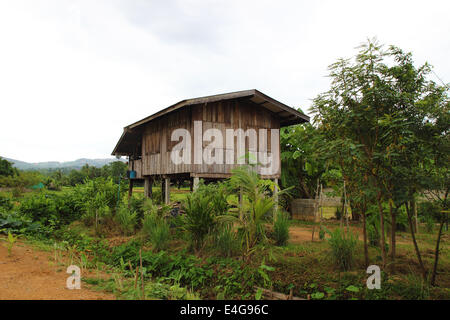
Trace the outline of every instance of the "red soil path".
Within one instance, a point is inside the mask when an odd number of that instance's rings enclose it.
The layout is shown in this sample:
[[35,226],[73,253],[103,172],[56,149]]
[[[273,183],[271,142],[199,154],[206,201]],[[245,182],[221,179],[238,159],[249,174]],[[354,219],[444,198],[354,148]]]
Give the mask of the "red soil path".
[[34,249],[30,246],[20,242],[15,244],[12,251],[12,255],[8,257],[8,253],[5,242],[0,241],[0,300],[108,300],[115,299],[114,295],[89,290],[82,281],[80,290],[70,290],[66,288],[66,279],[70,276],[66,272],[66,266],[55,267],[50,264],[52,254]]

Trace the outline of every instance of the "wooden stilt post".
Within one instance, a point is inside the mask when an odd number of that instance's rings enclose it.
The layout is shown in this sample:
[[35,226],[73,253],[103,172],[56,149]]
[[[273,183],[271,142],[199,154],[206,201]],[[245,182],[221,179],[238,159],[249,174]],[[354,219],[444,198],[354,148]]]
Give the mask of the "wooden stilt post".
[[164,195],[164,200],[165,204],[169,204],[170,202],[170,178],[166,178],[164,179],[165,181],[164,186],[165,190]]
[[279,210],[278,209],[278,178],[275,178],[274,181],[274,195],[275,207],[275,211]]
[[145,177],[144,184],[144,193],[145,197],[150,198],[152,198],[152,187],[153,181],[151,177]]
[[199,179],[198,177],[194,177],[193,180],[193,191],[196,191],[198,187],[199,183]]
[[129,187],[128,198],[130,199],[132,196],[133,188],[133,184],[134,180],[133,179],[129,179]]

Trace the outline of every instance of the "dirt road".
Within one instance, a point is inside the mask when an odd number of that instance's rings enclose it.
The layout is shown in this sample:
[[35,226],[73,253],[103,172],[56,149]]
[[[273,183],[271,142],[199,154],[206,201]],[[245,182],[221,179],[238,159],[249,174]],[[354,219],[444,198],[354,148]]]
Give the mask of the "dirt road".
[[66,273],[66,267],[55,267],[50,264],[51,258],[51,253],[37,250],[28,245],[22,243],[18,243],[14,245],[10,258],[5,243],[0,240],[0,300],[106,300],[116,299],[113,295],[94,291],[88,289],[86,284],[82,282],[80,290],[70,290],[66,288],[66,279],[70,275]]

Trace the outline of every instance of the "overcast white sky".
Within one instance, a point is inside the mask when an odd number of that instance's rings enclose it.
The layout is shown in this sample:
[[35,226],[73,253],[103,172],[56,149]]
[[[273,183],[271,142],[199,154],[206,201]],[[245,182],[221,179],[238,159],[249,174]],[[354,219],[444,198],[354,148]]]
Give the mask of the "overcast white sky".
[[0,0],[0,155],[29,162],[74,160],[81,157],[94,158],[108,158],[125,126],[183,99],[201,96],[255,88],[284,103],[308,111],[312,98],[328,88],[327,66],[340,57],[350,57],[356,52],[354,48],[369,37],[376,36],[381,43],[396,45],[413,53],[418,65],[428,60],[443,81],[450,82],[450,1],[245,1],[190,1],[86,1]]

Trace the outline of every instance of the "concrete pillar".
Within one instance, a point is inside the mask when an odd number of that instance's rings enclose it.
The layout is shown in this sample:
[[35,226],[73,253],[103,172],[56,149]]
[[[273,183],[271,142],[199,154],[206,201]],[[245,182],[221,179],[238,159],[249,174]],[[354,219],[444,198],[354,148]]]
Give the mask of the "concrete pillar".
[[164,200],[165,204],[169,204],[170,202],[170,178],[165,178],[164,181],[164,191],[165,189],[164,196]]
[[152,185],[153,181],[151,177],[145,177],[144,184],[144,196],[148,198],[152,198]]
[[199,179],[198,177],[194,177],[193,180],[193,191],[196,191],[198,187],[199,183]]

